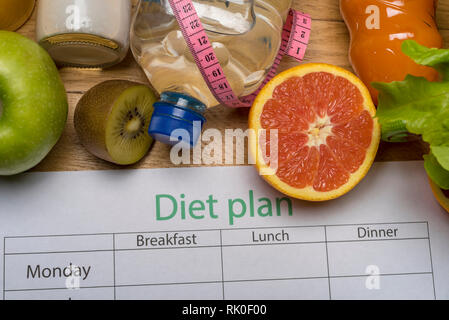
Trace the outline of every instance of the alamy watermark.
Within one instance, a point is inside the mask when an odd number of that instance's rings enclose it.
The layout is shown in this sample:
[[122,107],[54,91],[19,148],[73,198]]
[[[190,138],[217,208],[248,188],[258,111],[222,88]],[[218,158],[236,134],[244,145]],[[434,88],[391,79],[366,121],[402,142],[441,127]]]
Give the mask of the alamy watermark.
[[[257,130],[249,129],[245,130],[239,129],[227,129],[223,132],[217,129],[212,128],[201,131],[201,123],[195,122],[193,126],[193,139],[187,130],[179,129],[173,131],[170,140],[176,143],[172,148],[170,154],[170,160],[175,165],[236,165],[261,163],[266,164],[260,167],[261,175],[272,175],[277,172],[279,161],[278,149],[279,145],[279,137],[278,130],[267,130],[263,129]],[[191,145],[191,139],[196,140],[196,136],[198,142],[192,149]],[[250,141],[256,142],[252,151]],[[260,146],[260,151],[256,146]]]
[[80,284],[82,277],[80,270],[82,270],[79,266],[69,265],[68,270],[69,268],[69,274],[66,279],[65,284],[67,289],[70,290],[79,290],[80,288]]
[[380,275],[381,275],[379,266],[374,265],[370,265],[366,267],[365,273],[368,275],[365,282],[366,289],[371,290],[379,290],[381,289],[380,280]]

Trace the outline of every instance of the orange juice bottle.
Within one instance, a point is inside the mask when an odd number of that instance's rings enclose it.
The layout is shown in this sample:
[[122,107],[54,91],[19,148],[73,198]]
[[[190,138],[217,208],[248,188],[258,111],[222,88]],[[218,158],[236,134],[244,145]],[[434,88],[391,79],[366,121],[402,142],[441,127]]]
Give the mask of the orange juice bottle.
[[407,39],[412,39],[424,46],[442,48],[442,38],[435,23],[436,0],[340,0],[340,10],[351,35],[350,54],[351,63],[355,71],[368,87],[376,105],[378,92],[371,86],[371,82],[381,82],[402,81],[407,74],[425,77],[430,81],[438,80],[438,74],[434,69],[418,65],[403,53],[401,49],[402,42]]
[[16,30],[24,24],[28,20],[32,13],[33,9],[35,5],[35,0],[0,0],[0,30],[5,30],[12,31]]

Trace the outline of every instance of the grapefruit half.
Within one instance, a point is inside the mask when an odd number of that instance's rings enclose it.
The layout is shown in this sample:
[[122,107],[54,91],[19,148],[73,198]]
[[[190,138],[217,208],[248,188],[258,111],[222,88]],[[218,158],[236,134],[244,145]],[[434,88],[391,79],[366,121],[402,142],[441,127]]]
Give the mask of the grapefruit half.
[[[312,201],[324,201],[338,198],[353,189],[366,175],[373,163],[380,141],[380,127],[375,117],[376,111],[367,87],[353,74],[341,68],[326,64],[304,64],[281,73],[271,80],[258,95],[250,111],[249,126],[251,130],[250,141],[251,154],[260,173],[269,167],[273,169],[270,174],[262,174],[264,179],[275,188],[283,193],[295,198]],[[275,148],[271,140],[277,131],[277,143]],[[276,161],[273,161],[273,152],[277,154]]]

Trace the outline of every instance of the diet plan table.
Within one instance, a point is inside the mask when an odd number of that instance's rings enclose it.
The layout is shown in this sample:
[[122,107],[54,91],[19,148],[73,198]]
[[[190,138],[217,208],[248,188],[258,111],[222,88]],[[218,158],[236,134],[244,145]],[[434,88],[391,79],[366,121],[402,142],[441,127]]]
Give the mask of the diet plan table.
[[290,199],[276,192],[263,182],[252,167],[169,169],[89,172],[32,173],[13,178],[0,178],[0,234],[2,242],[1,285],[3,299],[292,299],[449,299],[449,293],[449,216],[436,203],[427,185],[427,179],[421,162],[377,164],[360,186],[343,198],[328,203],[314,204]]

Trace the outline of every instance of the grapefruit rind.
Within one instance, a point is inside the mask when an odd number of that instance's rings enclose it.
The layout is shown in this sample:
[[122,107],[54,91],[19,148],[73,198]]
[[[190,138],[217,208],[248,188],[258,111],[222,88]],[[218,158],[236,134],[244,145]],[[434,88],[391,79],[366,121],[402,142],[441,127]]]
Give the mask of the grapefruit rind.
[[[266,102],[272,98],[274,90],[285,81],[292,77],[302,77],[310,73],[319,72],[325,72],[345,78],[358,88],[363,98],[363,106],[373,118],[373,133],[371,143],[366,152],[366,157],[363,163],[356,172],[352,173],[348,181],[339,188],[326,192],[322,192],[315,190],[312,185],[302,189],[295,188],[284,182],[280,178],[274,174],[261,176],[277,190],[291,197],[303,200],[318,202],[331,200],[341,197],[353,189],[366,175],[374,162],[380,142],[381,134],[381,130],[376,115],[376,110],[369,92],[363,82],[352,73],[342,68],[328,64],[318,63],[311,63],[297,66],[281,73],[274,78],[264,87],[255,100],[249,115],[249,127],[251,131],[257,133],[262,129],[260,119]],[[259,143],[259,134],[251,134],[249,138],[250,152],[256,167],[260,173],[269,170],[269,166],[265,163]]]
[[432,190],[437,200],[444,210],[445,209],[449,214],[449,198],[448,198],[444,195],[442,190],[429,178],[429,182]]

